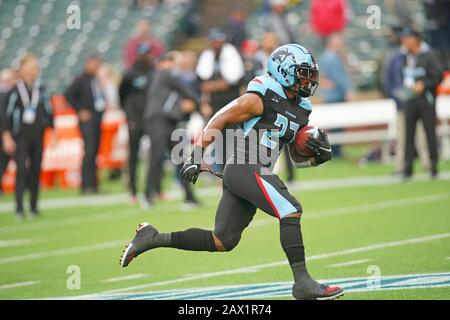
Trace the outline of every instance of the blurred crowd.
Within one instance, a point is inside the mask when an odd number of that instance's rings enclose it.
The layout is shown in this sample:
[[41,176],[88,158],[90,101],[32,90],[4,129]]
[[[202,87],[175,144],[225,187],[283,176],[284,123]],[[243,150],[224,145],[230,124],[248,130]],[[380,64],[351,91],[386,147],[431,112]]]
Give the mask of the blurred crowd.
[[[283,44],[293,42],[302,43],[301,36],[287,21],[289,0],[266,0],[265,5],[265,24],[262,39],[250,39],[246,31],[246,22],[249,14],[241,5],[232,9],[225,25],[210,29],[207,36],[207,47],[199,54],[189,50],[169,51],[161,40],[153,35],[150,21],[144,19],[137,22],[131,37],[123,42],[123,67],[109,65],[98,53],[91,53],[85,61],[82,73],[76,76],[64,92],[68,104],[76,111],[84,144],[81,191],[84,195],[100,192],[96,158],[98,153],[103,115],[108,108],[122,109],[127,118],[129,154],[126,170],[131,201],[137,204],[139,191],[137,179],[140,145],[144,135],[150,138],[149,160],[141,204],[150,208],[157,199],[165,199],[162,184],[164,173],[164,163],[173,145],[171,134],[176,128],[185,127],[191,116],[200,117],[205,123],[224,106],[244,92],[246,84],[255,77],[266,73],[266,63],[274,49]],[[415,156],[414,140],[417,132],[419,154],[424,166],[430,170],[433,176],[437,176],[436,97],[435,92],[445,69],[449,69],[449,1],[426,0],[424,6],[430,27],[426,33],[420,33],[402,1],[392,1],[400,22],[392,28],[391,42],[382,65],[383,93],[394,99],[398,108],[397,170],[407,178],[412,175],[412,162]],[[16,213],[19,219],[24,217],[23,195],[27,188],[30,192],[30,208],[33,215],[38,214],[39,173],[42,156],[42,139],[45,128],[53,126],[53,118],[44,84],[39,83],[39,59],[31,53],[22,58],[19,70],[6,69],[0,72],[1,147],[0,152],[0,178],[11,158],[17,163],[16,194]],[[314,53],[320,67],[320,99],[326,103],[342,102],[354,99],[355,91],[349,73],[344,32],[347,1],[335,0],[332,7],[318,6],[319,1],[312,1],[311,21],[317,37],[323,42],[323,51]],[[180,167],[175,167],[176,177],[184,191],[186,207],[198,206],[199,202],[191,186],[178,178]],[[295,172],[287,152],[285,159],[289,182],[293,180]],[[132,2],[135,7],[160,5],[163,1],[137,1]],[[341,146],[333,146],[335,156],[341,156]],[[329,12],[334,12],[335,19],[323,19]]]

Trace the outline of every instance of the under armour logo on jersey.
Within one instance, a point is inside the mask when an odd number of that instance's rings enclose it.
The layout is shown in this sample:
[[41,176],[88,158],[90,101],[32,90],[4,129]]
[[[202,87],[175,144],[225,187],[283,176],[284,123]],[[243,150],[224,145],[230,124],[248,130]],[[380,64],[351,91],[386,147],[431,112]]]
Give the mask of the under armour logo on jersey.
[[272,97],[271,100],[272,101],[276,103],[279,103],[280,101],[280,99],[276,97]]
[[285,114],[286,114],[291,117],[295,119],[297,118],[296,115],[295,115],[292,113],[286,110],[285,109]]

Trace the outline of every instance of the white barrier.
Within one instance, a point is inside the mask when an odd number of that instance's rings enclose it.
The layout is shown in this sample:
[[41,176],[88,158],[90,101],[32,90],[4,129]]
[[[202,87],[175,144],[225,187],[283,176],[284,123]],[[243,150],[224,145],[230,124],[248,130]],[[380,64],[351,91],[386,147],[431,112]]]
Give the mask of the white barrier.
[[[341,128],[348,129],[361,127],[380,126],[377,128],[342,132],[329,134],[331,143],[346,144],[364,142],[384,142],[385,146],[385,160],[388,153],[388,143],[396,138],[396,107],[394,101],[390,99],[362,101],[328,104],[317,104],[313,106],[313,111],[310,116],[310,124],[325,129],[330,129]],[[442,156],[445,159],[450,159],[450,128],[448,122],[450,119],[450,96],[439,96],[437,102],[437,115],[440,122],[438,129],[438,133],[441,138]]]

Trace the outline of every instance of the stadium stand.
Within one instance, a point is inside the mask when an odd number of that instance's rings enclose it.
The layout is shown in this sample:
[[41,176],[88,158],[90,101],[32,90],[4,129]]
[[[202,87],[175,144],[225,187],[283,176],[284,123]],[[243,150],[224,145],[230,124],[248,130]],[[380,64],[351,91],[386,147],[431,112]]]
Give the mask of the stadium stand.
[[27,0],[13,1],[0,0],[0,18],[3,28],[0,35],[0,69],[10,66],[17,66],[20,58],[27,50],[31,50],[39,56],[43,72],[42,81],[52,93],[61,93],[64,87],[74,74],[78,74],[81,70],[85,56],[91,52],[96,51],[104,55],[105,61],[120,68],[123,41],[128,38],[136,21],[141,18],[148,18],[154,26],[153,34],[163,40],[168,47],[172,47],[176,38],[176,33],[188,9],[188,2],[173,1],[165,2],[155,8],[147,7],[139,10],[132,8],[132,1],[128,0],[110,1],[72,1],[71,4],[80,5],[81,11],[81,30],[69,30],[66,25],[67,9],[68,4],[64,1],[47,0],[43,1],[31,1]]
[[[398,24],[397,20],[392,11],[387,8],[384,0],[360,0],[356,1],[347,1],[348,6],[347,11],[348,22],[344,32],[343,32],[348,48],[347,62],[352,72],[352,79],[356,89],[363,90],[372,90],[376,88],[378,83],[378,74],[380,69],[380,65],[389,43],[388,38],[390,34],[390,29],[386,26],[393,26]],[[287,22],[297,30],[301,30],[298,41],[317,55],[324,50],[324,45],[323,41],[317,34],[313,34],[310,28],[310,1],[300,1],[299,3],[288,7]],[[264,32],[264,22],[265,24],[264,8],[261,7],[248,18],[247,27],[247,31],[250,37],[259,40]],[[378,6],[382,12],[381,21],[382,26],[379,28],[370,29],[366,26],[369,13],[367,11],[369,5]],[[424,19],[420,1],[413,0],[409,2],[411,11],[417,15],[415,21],[421,26]]]

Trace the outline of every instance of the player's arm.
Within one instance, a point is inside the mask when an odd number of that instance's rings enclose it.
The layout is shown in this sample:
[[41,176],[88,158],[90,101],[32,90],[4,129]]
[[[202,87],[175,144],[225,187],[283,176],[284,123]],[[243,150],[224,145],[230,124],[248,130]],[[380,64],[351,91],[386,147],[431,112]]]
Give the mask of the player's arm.
[[185,163],[181,171],[181,177],[187,181],[195,183],[201,170],[201,162],[204,149],[213,142],[218,131],[222,131],[227,125],[237,124],[263,113],[263,104],[261,99],[258,95],[251,93],[247,93],[234,100],[217,112],[210,120],[204,129],[201,137],[195,145],[190,158]]
[[216,132],[224,129],[227,125],[238,124],[263,113],[263,104],[261,99],[258,95],[251,93],[247,93],[234,100],[217,112],[210,120],[207,124],[202,133],[202,137],[198,141],[196,146],[203,148],[203,149],[213,142]]

